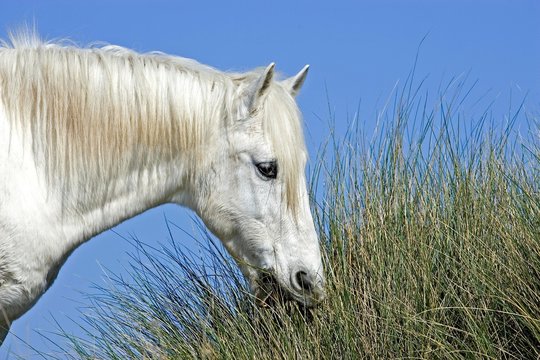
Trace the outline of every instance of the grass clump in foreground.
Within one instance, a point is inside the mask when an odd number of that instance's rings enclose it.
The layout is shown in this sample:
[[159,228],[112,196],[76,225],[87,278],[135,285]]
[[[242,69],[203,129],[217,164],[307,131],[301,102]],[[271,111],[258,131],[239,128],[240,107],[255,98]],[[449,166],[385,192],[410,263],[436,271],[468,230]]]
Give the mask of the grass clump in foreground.
[[507,120],[508,126],[499,130],[488,124],[485,116],[473,121],[463,121],[458,111],[459,97],[442,96],[433,110],[428,109],[422,96],[408,93],[396,96],[394,107],[376,141],[366,144],[361,135],[354,131],[343,141],[332,140],[327,147],[333,161],[318,160],[312,183],[324,187],[313,210],[320,237],[326,269],[328,297],[320,307],[308,314],[290,304],[270,309],[256,307],[234,262],[211,242],[202,241],[205,250],[192,253],[181,248],[181,238],[156,250],[138,243],[130,279],[116,278],[93,299],[94,308],[83,315],[88,336],[86,341],[71,337],[71,358],[98,359],[182,359],[187,358],[230,359],[373,359],[406,358],[452,359],[456,358],[533,359],[540,357],[540,163],[539,128],[532,131],[532,141],[512,140],[512,125],[519,112]]

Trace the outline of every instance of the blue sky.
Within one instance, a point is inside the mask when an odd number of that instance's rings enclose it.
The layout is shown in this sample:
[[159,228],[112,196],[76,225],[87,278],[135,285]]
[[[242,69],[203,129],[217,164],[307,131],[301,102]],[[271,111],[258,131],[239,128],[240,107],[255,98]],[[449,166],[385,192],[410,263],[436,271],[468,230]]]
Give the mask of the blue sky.
[[[279,72],[292,76],[307,63],[311,65],[309,76],[298,100],[304,115],[308,147],[313,158],[318,147],[328,134],[329,108],[333,114],[338,132],[343,132],[360,104],[360,117],[368,135],[373,131],[376,115],[391,94],[395,85],[403,82],[411,69],[422,39],[416,73],[419,78],[427,76],[425,90],[435,96],[440,85],[455,77],[468,75],[470,85],[479,80],[470,97],[496,100],[492,110],[495,119],[504,119],[509,110],[525,98],[525,111],[538,118],[540,105],[540,2],[533,0],[512,1],[493,0],[461,1],[457,0],[333,1],[322,2],[310,1],[214,1],[11,1],[0,4],[0,38],[6,38],[8,30],[34,22],[44,39],[69,38],[82,45],[99,41],[125,46],[142,52],[156,50],[191,58],[223,70],[241,71],[275,62]],[[78,331],[71,319],[78,321],[78,309],[89,303],[84,294],[93,283],[104,284],[103,268],[119,273],[127,265],[130,246],[117,234],[109,230],[81,247],[70,257],[54,284],[33,309],[13,325],[12,332],[0,350],[0,359],[9,358],[9,351],[33,359],[32,352],[23,342],[43,351],[49,351],[47,342],[34,331],[39,329],[45,334],[56,330],[55,320],[69,331]],[[165,238],[164,216],[191,231],[190,212],[175,206],[168,205],[150,211],[115,228],[116,232],[124,236],[134,235],[149,244]],[[471,107],[469,113],[485,110]],[[178,239],[186,238],[180,233]]]

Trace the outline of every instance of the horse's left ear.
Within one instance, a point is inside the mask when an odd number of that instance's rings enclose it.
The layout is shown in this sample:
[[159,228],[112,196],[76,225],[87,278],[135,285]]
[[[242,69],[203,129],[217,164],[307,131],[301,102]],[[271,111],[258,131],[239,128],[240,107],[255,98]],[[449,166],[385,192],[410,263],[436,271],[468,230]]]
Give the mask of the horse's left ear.
[[293,97],[296,97],[300,90],[306,78],[309,69],[309,65],[306,65],[298,74],[290,78],[283,81],[283,82],[285,86]]
[[273,78],[274,74],[275,63],[270,63],[265,69],[257,79],[249,86],[248,91],[248,105],[251,112],[257,109],[261,100],[268,91]]

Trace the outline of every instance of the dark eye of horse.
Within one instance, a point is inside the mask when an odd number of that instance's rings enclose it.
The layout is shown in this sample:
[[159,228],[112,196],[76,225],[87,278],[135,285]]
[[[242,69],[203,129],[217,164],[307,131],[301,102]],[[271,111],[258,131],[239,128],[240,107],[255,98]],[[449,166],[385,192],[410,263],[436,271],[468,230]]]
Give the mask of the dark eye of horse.
[[277,176],[277,171],[278,171],[277,167],[277,163],[275,161],[271,161],[269,162],[265,162],[257,163],[256,166],[261,175],[269,179],[275,179]]

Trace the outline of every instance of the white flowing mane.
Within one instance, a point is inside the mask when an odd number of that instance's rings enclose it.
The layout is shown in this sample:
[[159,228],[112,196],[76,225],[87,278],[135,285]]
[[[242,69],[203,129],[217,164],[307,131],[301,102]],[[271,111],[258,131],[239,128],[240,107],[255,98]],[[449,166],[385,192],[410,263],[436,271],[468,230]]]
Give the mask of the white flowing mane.
[[[158,53],[140,54],[124,48],[113,46],[82,48],[64,44],[43,42],[33,35],[12,36],[9,43],[0,43],[0,97],[13,127],[31,136],[34,154],[38,160],[43,162],[47,180],[58,179],[71,189],[79,189],[89,183],[98,184],[111,176],[127,174],[133,171],[135,165],[151,166],[157,158],[172,159],[189,155],[191,171],[196,171],[197,162],[204,158],[205,147],[210,146],[214,132],[229,128],[240,117],[242,96],[250,79],[254,79],[260,74],[259,70],[242,74],[221,72],[192,60]],[[263,119],[263,129],[275,153],[286,188],[285,200],[290,208],[296,208],[298,184],[301,178],[305,153],[300,114],[293,98],[280,82],[272,82],[270,90],[259,111]]]

